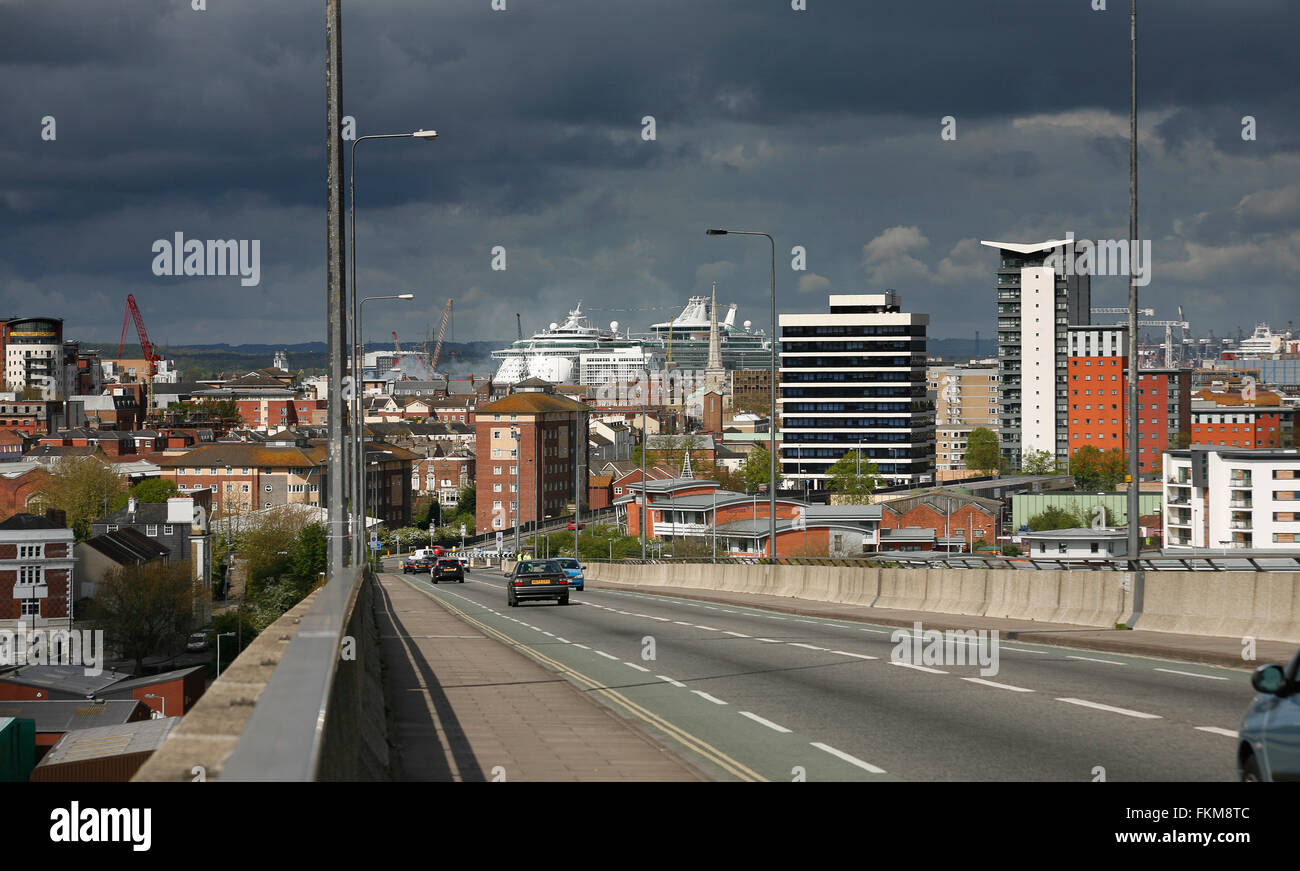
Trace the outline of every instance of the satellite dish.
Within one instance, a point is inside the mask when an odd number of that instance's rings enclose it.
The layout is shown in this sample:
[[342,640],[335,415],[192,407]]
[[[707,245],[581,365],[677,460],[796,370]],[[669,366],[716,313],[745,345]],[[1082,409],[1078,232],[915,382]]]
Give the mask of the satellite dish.
[[556,322],[551,322],[549,326],[549,329],[553,331],[553,330],[557,329],[558,325]]
[[616,334],[617,334],[619,326],[619,322],[616,320],[610,322],[610,330]]
[[745,320],[743,324],[745,330],[750,332],[752,325],[752,320]]

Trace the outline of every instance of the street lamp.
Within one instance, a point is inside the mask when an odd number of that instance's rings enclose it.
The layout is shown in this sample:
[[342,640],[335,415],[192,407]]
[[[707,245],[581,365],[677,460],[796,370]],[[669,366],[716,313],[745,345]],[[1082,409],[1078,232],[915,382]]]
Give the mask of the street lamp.
[[[362,141],[373,139],[413,138],[431,142],[438,137],[437,131],[421,129],[411,133],[365,135],[353,140],[351,151],[351,166],[349,180],[349,193],[350,227],[349,231],[351,279],[352,321],[356,329],[353,335],[354,345],[361,340],[360,321],[360,305],[358,298],[356,277],[355,182],[356,158],[356,147]],[[360,404],[360,373],[355,364],[353,369],[354,389],[353,411],[359,414]],[[360,536],[354,533],[352,553],[354,566],[360,564],[361,550]],[[360,445],[360,427],[354,418],[353,433],[353,445]],[[359,494],[353,493],[354,513]],[[360,466],[359,453],[355,459],[357,466]],[[408,294],[403,298],[412,298]],[[360,519],[364,522],[364,514]]]
[[354,345],[353,365],[354,387],[352,423],[355,458],[354,492],[353,503],[354,524],[352,556],[354,566],[360,564],[366,530],[365,500],[366,494],[366,476],[362,418],[361,364],[363,360],[363,335],[362,331],[364,303],[374,300],[410,300],[415,297],[411,292],[402,294],[363,298],[358,305],[356,324],[358,342]]
[[715,236],[730,235],[766,236],[771,246],[771,340],[770,380],[769,461],[769,513],[770,527],[769,532],[770,552],[769,556],[774,559],[776,555],[776,503],[775,492],[777,479],[776,468],[776,430],[777,426],[776,405],[777,359],[777,337],[775,244],[771,235],[763,232],[720,229],[707,229],[706,235]]
[[217,678],[220,678],[221,661],[220,650],[221,637],[232,637],[236,634],[233,632],[217,633]]
[[[161,703],[162,709],[161,713],[163,718],[166,718],[165,707],[165,697],[151,693],[145,693],[143,697],[146,698],[158,699]],[[219,658],[218,660],[218,667],[219,665]]]

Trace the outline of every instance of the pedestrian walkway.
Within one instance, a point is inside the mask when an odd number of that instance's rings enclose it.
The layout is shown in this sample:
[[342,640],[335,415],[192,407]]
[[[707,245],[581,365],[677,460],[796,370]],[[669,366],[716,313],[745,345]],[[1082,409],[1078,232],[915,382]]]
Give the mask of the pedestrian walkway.
[[381,638],[388,700],[393,778],[411,781],[696,781],[709,779],[565,679],[448,611],[432,596],[412,587],[400,574],[380,574],[380,594],[376,601],[376,618]]
[[1015,640],[1156,657],[1230,667],[1252,668],[1259,664],[1274,662],[1289,662],[1296,652],[1296,644],[1277,641],[1256,641],[1253,661],[1243,660],[1245,645],[1241,637],[1216,637],[1142,630],[1101,629],[1082,625],[883,608],[825,602],[791,597],[669,586],[620,583],[586,580],[587,588],[644,592],[735,605],[754,607],[807,616],[907,627],[919,622],[925,629],[948,630],[998,630],[1001,640]]

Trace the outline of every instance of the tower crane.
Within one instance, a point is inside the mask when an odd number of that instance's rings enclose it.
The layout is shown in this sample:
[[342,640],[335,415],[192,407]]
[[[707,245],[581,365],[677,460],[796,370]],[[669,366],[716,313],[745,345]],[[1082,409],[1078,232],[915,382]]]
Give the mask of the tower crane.
[[429,359],[429,367],[431,371],[436,374],[436,367],[439,360],[446,330],[451,315],[453,304],[453,300],[449,298],[444,308],[438,332],[434,349]]
[[[1190,324],[1184,320],[1154,320],[1150,321],[1138,321],[1138,327],[1163,327],[1165,331],[1165,362],[1166,368],[1171,368],[1175,365],[1173,357],[1172,329],[1176,327],[1184,332],[1190,329]],[[1125,324],[1117,324],[1114,326],[1128,326]]]
[[395,351],[395,365],[402,352],[399,342],[397,333],[394,329],[392,333]]
[[148,364],[146,379],[146,406],[143,419],[147,419],[153,410],[154,398],[154,379],[157,369],[157,363],[161,358],[156,352],[149,340],[142,316],[133,295],[128,294],[118,353],[119,359],[124,351],[129,325],[133,319],[143,356]]
[[[1094,315],[1118,315],[1122,314],[1127,315],[1130,310],[1126,307],[1095,307],[1090,309],[1090,313]],[[1154,309],[1150,308],[1138,308],[1139,314],[1150,317],[1154,315]]]

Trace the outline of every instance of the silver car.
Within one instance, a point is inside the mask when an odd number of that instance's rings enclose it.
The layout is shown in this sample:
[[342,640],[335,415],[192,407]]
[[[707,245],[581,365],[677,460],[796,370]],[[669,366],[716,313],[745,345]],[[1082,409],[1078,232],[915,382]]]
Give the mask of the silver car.
[[1239,732],[1237,763],[1239,777],[1243,782],[1282,781],[1300,782],[1300,651],[1288,665],[1270,664],[1259,666],[1252,676],[1252,685],[1258,693],[1245,714]]

